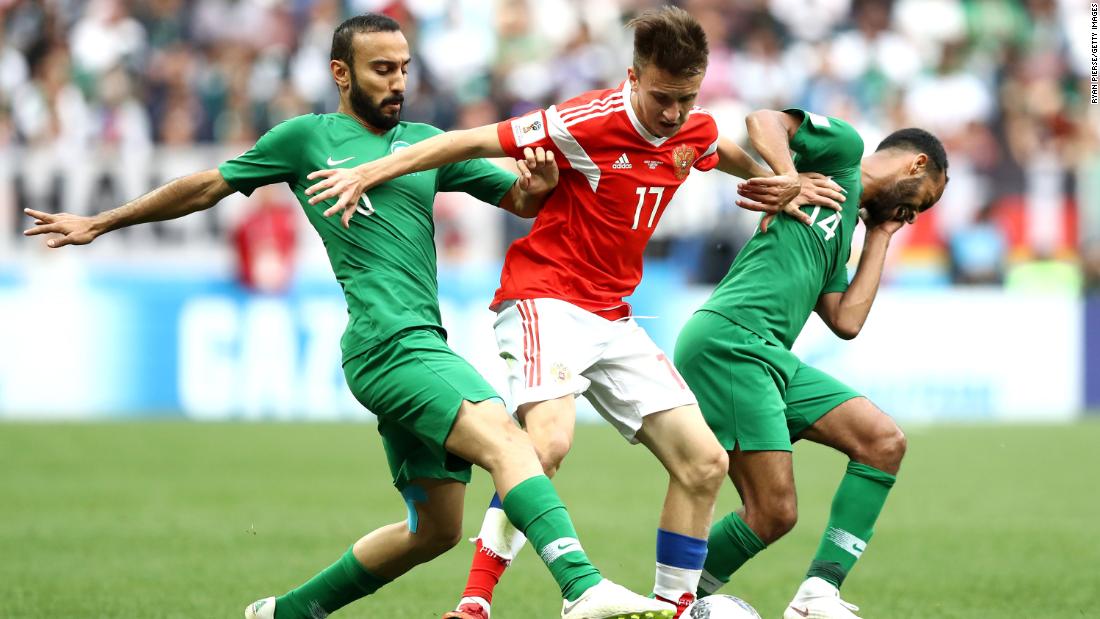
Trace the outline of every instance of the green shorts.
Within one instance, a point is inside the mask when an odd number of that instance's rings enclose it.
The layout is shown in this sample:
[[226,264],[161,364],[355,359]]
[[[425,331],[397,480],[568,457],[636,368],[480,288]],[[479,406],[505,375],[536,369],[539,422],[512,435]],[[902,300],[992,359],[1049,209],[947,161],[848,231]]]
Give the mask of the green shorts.
[[351,391],[361,404],[377,416],[378,426],[395,486],[401,491],[412,480],[418,478],[451,479],[467,484],[471,477],[471,463],[446,452],[444,445],[463,401],[477,402],[500,397],[483,377],[465,360],[449,348],[442,334],[432,329],[414,329],[405,331],[349,360],[344,365],[345,376]]
[[718,314],[700,310],[692,316],[680,332],[675,351],[675,365],[696,396],[705,419],[725,449],[732,450],[738,445],[743,451],[792,450],[792,444],[802,432],[839,404],[862,395],[827,374],[805,364],[791,352],[768,342],[763,338]]

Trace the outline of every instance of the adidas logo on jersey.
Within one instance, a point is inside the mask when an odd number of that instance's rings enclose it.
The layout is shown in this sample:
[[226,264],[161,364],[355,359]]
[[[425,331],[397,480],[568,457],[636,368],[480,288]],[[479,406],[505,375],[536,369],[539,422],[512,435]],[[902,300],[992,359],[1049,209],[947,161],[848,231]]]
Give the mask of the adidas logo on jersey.
[[626,153],[622,153],[612,166],[613,169],[632,169],[632,165],[627,156]]

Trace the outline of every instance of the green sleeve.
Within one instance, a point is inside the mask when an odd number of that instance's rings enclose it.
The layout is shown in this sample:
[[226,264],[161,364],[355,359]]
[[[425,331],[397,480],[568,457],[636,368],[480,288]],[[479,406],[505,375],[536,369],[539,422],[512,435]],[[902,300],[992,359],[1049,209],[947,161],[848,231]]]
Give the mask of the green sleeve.
[[257,187],[283,182],[292,183],[296,180],[301,170],[300,159],[304,144],[313,125],[313,114],[290,119],[279,124],[263,135],[252,148],[239,156],[223,163],[218,168],[226,182],[234,189],[249,196]]
[[793,108],[783,112],[803,118],[801,124],[790,142],[790,148],[794,155],[796,167],[801,172],[817,172],[828,175],[839,175],[850,172],[859,166],[864,153],[864,143],[857,131],[848,123],[835,117],[826,117],[804,110]]
[[483,159],[476,159],[443,166],[440,168],[437,181],[439,192],[453,191],[465,192],[486,203],[498,205],[517,179],[516,175]]
[[843,263],[838,266],[825,286],[822,290],[822,294],[838,292],[843,293],[849,288],[848,270],[846,264]]

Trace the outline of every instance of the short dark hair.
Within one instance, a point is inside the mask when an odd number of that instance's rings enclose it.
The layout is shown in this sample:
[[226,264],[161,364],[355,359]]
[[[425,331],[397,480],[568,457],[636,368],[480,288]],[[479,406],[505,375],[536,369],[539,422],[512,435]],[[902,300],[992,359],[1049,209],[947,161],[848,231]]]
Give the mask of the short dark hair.
[[665,6],[660,8],[646,11],[629,21],[627,27],[635,28],[633,65],[637,71],[650,63],[671,74],[679,76],[698,75],[706,70],[709,52],[706,34],[696,19],[683,9],[671,6]]
[[876,152],[892,148],[900,149],[912,152],[925,154],[928,158],[927,168],[938,173],[946,175],[948,164],[947,156],[942,142],[931,133],[919,128],[905,128],[892,133],[882,140],[876,148]]
[[366,13],[348,19],[341,23],[334,32],[331,49],[330,60],[342,60],[351,67],[354,63],[354,54],[352,42],[355,35],[377,32],[387,32],[400,31],[400,24],[388,16],[376,13]]

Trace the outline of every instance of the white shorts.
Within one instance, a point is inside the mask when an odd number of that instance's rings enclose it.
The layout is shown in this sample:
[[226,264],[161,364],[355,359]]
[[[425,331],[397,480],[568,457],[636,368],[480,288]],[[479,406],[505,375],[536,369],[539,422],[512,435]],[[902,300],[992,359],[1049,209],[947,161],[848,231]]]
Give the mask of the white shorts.
[[499,352],[507,364],[509,389],[515,406],[554,399],[570,394],[585,395],[597,411],[632,443],[644,416],[682,406],[696,404],[697,400],[671,362],[632,317],[611,321],[562,300],[541,298],[507,302],[501,306],[494,326]]

